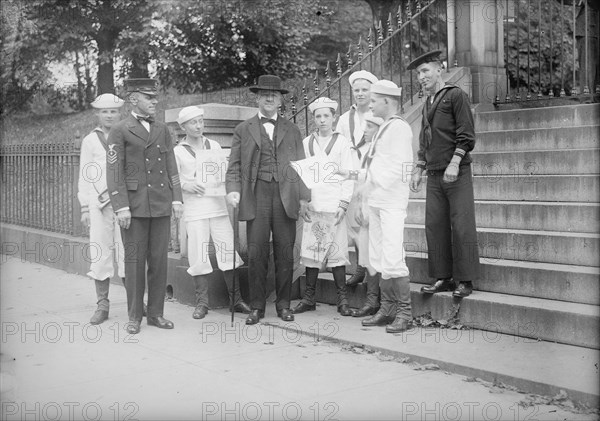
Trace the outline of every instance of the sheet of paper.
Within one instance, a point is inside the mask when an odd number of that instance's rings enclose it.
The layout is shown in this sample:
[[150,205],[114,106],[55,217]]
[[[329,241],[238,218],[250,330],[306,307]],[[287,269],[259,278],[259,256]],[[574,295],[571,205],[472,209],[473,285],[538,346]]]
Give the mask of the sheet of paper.
[[332,184],[336,184],[342,181],[342,178],[336,173],[339,168],[338,164],[330,161],[326,155],[316,155],[302,160],[290,162],[292,167],[298,174],[307,187],[307,188],[312,189],[320,185]]

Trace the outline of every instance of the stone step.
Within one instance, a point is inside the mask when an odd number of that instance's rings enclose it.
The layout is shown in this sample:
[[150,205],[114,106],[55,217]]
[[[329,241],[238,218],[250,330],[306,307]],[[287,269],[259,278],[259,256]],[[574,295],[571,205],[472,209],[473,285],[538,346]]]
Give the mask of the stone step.
[[527,129],[557,127],[571,127],[598,124],[598,115],[600,115],[600,105],[596,104],[583,104],[578,105],[536,108],[532,108],[513,110],[479,112],[474,114],[476,131],[489,131],[504,130]]
[[558,127],[530,128],[489,131],[477,131],[476,136],[477,139],[474,152],[516,151],[537,150],[543,149],[548,150],[567,150],[585,148],[597,148],[599,145],[599,138],[600,126],[596,124],[583,126],[569,127],[562,126]]
[[[573,233],[557,231],[542,231],[492,228],[477,228],[478,233],[479,258],[493,261],[509,259],[523,261],[552,263],[599,267],[600,263],[600,234],[594,233]],[[427,251],[427,246],[424,226],[415,224],[405,224],[404,245],[407,256]]]
[[598,174],[600,170],[600,149],[596,148],[557,151],[545,150],[493,152],[475,152],[471,155],[473,159],[472,168],[474,175],[494,176],[553,175],[588,174]]
[[[522,229],[574,232],[596,233],[600,231],[600,204],[575,202],[571,203],[559,202],[507,201],[493,200],[489,201],[476,200],[475,205],[477,227]],[[406,222],[412,224],[425,224],[425,199],[412,199],[409,203]]]
[[[421,284],[411,283],[412,315],[416,317],[430,312],[433,319],[438,320],[447,319],[459,308],[457,316],[463,325],[491,332],[508,334],[526,338],[538,339],[596,349],[600,347],[598,328],[600,320],[600,307],[596,305],[583,304],[478,291],[463,299],[453,297],[450,292],[431,295],[420,293]],[[319,303],[335,304],[337,296],[335,285],[330,273],[321,273],[316,290],[316,298]],[[366,295],[366,283],[348,289],[349,306],[357,308],[363,305]],[[305,278],[300,277],[300,290],[302,294],[305,287]]]
[[[481,274],[474,284],[477,290],[482,291],[546,299],[596,305],[600,305],[600,268],[596,267],[520,261],[502,259],[496,260],[482,259],[480,263]],[[410,273],[412,283],[429,284],[433,282],[428,273],[427,253],[420,253],[407,256],[406,260]]]
[[[501,199],[511,201],[523,200],[547,202],[581,202],[596,203],[600,202],[600,181],[597,175],[517,175],[510,176],[474,176],[474,195],[476,200],[496,200]],[[422,185],[420,192],[411,194],[411,198],[425,198],[426,185]]]
[[[531,297],[587,304],[600,305],[600,268],[587,266],[516,260],[480,258],[480,278],[475,281],[476,290]],[[410,272],[411,282],[422,284],[430,284],[434,280],[429,277],[427,257],[427,252],[412,252],[406,256],[406,262]],[[354,274],[356,269],[356,256],[354,248],[350,248],[350,265],[346,266],[346,273],[350,275]],[[303,275],[303,267],[294,278]]]

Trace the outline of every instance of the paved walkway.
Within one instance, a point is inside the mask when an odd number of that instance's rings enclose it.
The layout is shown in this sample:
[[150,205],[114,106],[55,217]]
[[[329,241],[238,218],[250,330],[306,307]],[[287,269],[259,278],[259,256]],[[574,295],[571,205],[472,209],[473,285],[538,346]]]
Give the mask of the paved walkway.
[[[89,279],[36,264],[0,256],[2,337],[1,344],[1,420],[157,419],[244,420],[316,419],[465,420],[598,420],[597,414],[568,411],[569,401],[560,397],[554,401],[495,386],[477,379],[453,374],[390,352],[375,352],[359,345],[356,335],[367,339],[402,342],[402,338],[357,327],[357,319],[337,318],[331,306],[320,306],[318,311],[296,317],[298,322],[282,330],[271,306],[262,325],[245,327],[242,315],[237,316],[233,328],[226,310],[211,311],[204,321],[192,320],[190,307],[174,302],[166,302],[165,315],[175,323],[175,331],[166,331],[143,324],[139,335],[128,336],[123,328],[127,319],[124,287],[111,284],[111,314],[108,321],[97,327],[87,324],[94,308],[94,287]],[[466,343],[460,346],[464,355],[485,352],[505,352],[500,346],[475,351]],[[536,361],[518,365],[520,371]]]

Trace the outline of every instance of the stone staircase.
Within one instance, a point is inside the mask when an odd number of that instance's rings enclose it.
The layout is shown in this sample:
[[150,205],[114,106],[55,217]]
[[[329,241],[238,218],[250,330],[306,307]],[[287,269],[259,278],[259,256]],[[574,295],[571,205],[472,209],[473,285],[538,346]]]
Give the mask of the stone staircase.
[[[462,324],[483,330],[597,349],[600,345],[598,330],[600,318],[600,245],[599,124],[600,105],[592,104],[475,113],[477,144],[472,156],[478,237],[482,272],[473,295],[461,301],[446,293],[429,296],[420,293],[421,285],[430,283],[427,273],[427,251],[424,228],[425,189],[411,198],[405,230],[405,246],[412,284],[413,316],[431,312],[433,319],[446,318],[458,309],[458,316]],[[329,273],[323,273],[317,291],[320,302],[335,304],[335,289]],[[350,290],[350,305],[358,307],[364,302],[366,287],[362,284]],[[347,271],[353,273],[354,263]]]

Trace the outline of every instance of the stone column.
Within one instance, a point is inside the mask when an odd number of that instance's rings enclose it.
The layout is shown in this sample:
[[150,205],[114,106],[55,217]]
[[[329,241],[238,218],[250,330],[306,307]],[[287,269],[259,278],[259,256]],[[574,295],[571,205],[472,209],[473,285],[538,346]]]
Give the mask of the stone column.
[[[459,67],[469,67],[472,77],[472,88],[470,94],[473,103],[492,103],[495,97],[504,98],[506,94],[506,75],[504,67],[504,51],[503,20],[505,12],[504,8],[506,3],[499,0],[465,0],[463,1],[448,1],[448,8],[453,7],[454,22],[448,14],[448,33],[455,33],[454,46],[449,46],[449,52],[456,60]],[[451,67],[454,63],[449,61]]]

